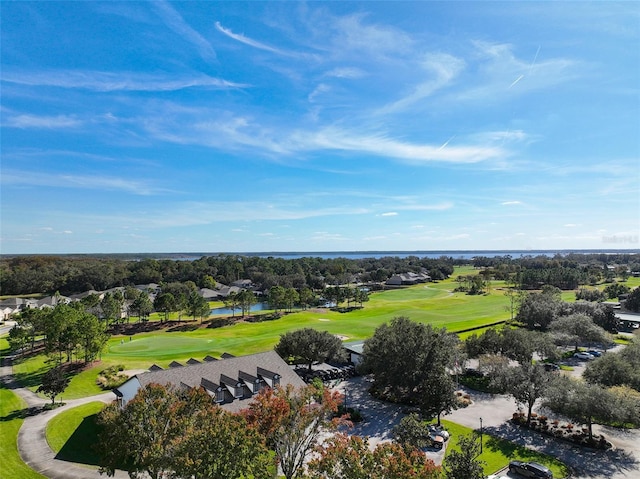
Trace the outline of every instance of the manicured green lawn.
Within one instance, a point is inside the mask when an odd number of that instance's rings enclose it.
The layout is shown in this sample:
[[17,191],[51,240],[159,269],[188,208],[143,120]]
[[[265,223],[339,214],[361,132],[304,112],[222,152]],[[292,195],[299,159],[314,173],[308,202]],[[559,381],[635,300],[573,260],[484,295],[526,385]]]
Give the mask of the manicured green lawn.
[[[484,433],[483,436],[483,451],[478,458],[485,462],[484,472],[488,475],[496,472],[507,466],[510,460],[534,461],[547,466],[553,473],[554,478],[563,478],[568,476],[569,470],[563,463],[552,457],[526,448],[505,440]],[[448,445],[448,450],[459,450],[458,439],[460,436],[474,434],[474,430],[443,419],[442,423],[451,435],[451,441]]]
[[44,479],[44,477],[31,469],[22,461],[19,455],[17,447],[17,439],[18,433],[23,421],[21,412],[26,406],[22,399],[11,391],[1,386],[0,388],[0,479]]
[[76,463],[94,465],[99,465],[98,457],[88,445],[95,444],[97,437],[96,415],[104,408],[105,404],[101,402],[92,402],[66,411],[56,416],[47,424],[46,433],[46,438],[52,450],[57,453],[56,458],[63,460]]
[[[286,315],[278,320],[255,323],[245,322],[218,328],[202,328],[186,332],[182,331],[141,333],[134,336],[114,336],[108,343],[98,363],[93,367],[74,375],[66,391],[59,397],[62,401],[103,392],[95,383],[98,371],[112,365],[123,364],[126,369],[146,369],[155,363],[165,368],[171,361],[185,362],[190,358],[201,359],[207,355],[220,356],[224,351],[238,356],[269,350],[276,344],[282,334],[295,329],[310,327],[331,332],[353,340],[369,338],[378,326],[398,316],[406,316],[415,321],[447,329],[454,332],[507,319],[510,314],[506,308],[508,301],[502,290],[497,288],[503,283],[497,281],[488,294],[475,296],[452,292],[458,285],[454,278],[461,274],[476,274],[477,270],[466,267],[456,269],[451,278],[447,280],[372,294],[364,308],[346,313],[331,311],[299,311]],[[42,375],[50,366],[45,363],[45,356],[41,355],[14,363],[14,371],[20,381],[34,391],[38,386]]]

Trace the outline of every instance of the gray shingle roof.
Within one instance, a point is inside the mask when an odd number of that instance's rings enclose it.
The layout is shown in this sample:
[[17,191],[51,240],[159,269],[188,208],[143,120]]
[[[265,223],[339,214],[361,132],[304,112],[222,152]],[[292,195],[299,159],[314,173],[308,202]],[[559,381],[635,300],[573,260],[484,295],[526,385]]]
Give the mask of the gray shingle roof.
[[[184,385],[191,387],[199,387],[204,383],[210,385],[221,385],[229,378],[239,382],[247,381],[251,378],[267,377],[266,383],[269,384],[274,374],[280,375],[280,385],[292,384],[296,388],[304,387],[305,383],[275,351],[269,351],[252,355],[237,357],[230,357],[224,360],[214,361],[162,370],[150,371],[136,376],[142,387],[152,383],[164,384],[171,384],[178,387]],[[248,407],[250,397],[248,393],[247,397],[239,400],[235,400],[221,405],[224,409],[235,412]]]

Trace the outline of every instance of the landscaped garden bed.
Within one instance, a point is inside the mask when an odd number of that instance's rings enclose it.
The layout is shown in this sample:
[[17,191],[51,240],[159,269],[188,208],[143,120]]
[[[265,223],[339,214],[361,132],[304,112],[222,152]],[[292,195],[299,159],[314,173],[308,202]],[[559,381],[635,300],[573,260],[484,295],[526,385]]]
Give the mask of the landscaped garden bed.
[[611,449],[613,446],[604,436],[595,434],[590,438],[588,427],[574,424],[573,423],[560,421],[556,419],[552,420],[543,415],[539,415],[532,413],[530,422],[527,426],[527,418],[525,412],[517,412],[513,414],[512,421],[514,424],[560,439],[579,445],[604,450]]

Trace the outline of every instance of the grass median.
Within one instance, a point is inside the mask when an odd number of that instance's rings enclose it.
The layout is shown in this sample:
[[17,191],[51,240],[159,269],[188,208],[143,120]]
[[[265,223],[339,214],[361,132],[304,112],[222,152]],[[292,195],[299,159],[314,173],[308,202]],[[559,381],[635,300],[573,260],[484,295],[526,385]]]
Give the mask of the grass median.
[[99,466],[99,457],[88,445],[95,444],[97,437],[96,415],[104,408],[105,404],[101,402],[91,402],[63,412],[51,419],[47,425],[46,432],[46,438],[51,448],[56,454],[57,459],[81,464]]
[[[483,450],[478,458],[486,463],[484,467],[485,475],[493,474],[508,466],[510,460],[533,461],[542,464],[549,468],[553,473],[553,477],[559,479],[568,477],[570,472],[569,468],[563,463],[554,457],[535,451],[506,440],[484,433],[483,436]],[[459,450],[459,446],[458,441],[460,436],[477,435],[477,431],[443,419],[442,424],[448,430],[451,435],[451,439],[448,445],[448,451],[453,450]]]

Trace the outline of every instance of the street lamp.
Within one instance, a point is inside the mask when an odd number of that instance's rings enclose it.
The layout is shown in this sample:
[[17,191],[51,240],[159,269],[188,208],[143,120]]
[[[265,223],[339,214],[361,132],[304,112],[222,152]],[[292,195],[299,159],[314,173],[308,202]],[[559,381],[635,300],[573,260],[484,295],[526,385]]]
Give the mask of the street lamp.
[[483,422],[481,417],[479,418],[480,422],[480,454],[482,454],[483,448]]

